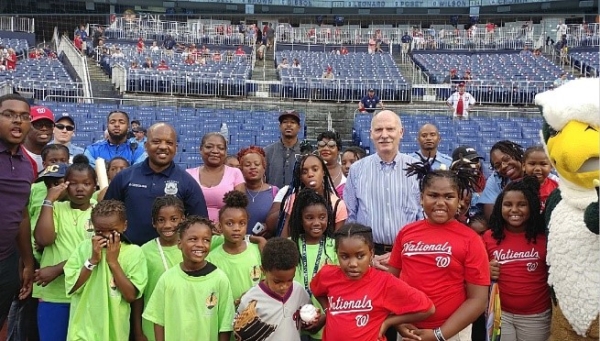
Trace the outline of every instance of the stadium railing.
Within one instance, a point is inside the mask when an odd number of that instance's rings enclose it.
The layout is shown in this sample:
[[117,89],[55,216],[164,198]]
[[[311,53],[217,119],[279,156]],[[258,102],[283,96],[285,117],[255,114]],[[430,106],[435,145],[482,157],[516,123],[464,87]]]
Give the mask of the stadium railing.
[[13,89],[12,85],[9,82],[3,81],[1,82],[0,83],[0,96],[1,96],[13,93]]
[[18,32],[16,31],[31,33],[35,33],[35,21],[33,18],[19,17],[14,17],[0,16],[0,31],[5,31]]
[[87,59],[84,54],[83,56],[80,52],[73,44],[67,36],[63,36],[60,40],[57,51],[59,55],[63,53],[69,61],[75,71],[81,82],[84,97],[89,98],[93,97],[90,78],[89,75],[89,69],[87,63]]

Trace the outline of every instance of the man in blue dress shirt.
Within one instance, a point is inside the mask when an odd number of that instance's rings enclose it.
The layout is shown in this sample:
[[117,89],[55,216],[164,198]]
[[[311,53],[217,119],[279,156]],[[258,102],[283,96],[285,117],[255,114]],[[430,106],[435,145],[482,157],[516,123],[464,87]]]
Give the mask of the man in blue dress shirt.
[[173,162],[177,149],[177,136],[175,130],[171,125],[164,123],[157,123],[147,130],[147,139],[145,146],[148,155],[147,159],[120,172],[111,182],[106,192],[105,199],[116,199],[124,202],[127,209],[128,226],[125,235],[133,244],[142,245],[158,236],[152,224],[151,212],[154,200],[158,197],[168,195],[174,195],[183,201],[186,215],[196,215],[208,217],[206,203],[200,186],[185,170],[179,167]]
[[428,159],[432,162],[432,169],[441,169],[445,170],[449,169],[453,159],[450,156],[438,151],[438,148],[441,138],[438,128],[434,124],[427,123],[422,126],[418,132],[417,141],[419,144],[420,150],[411,154],[411,156],[419,160],[423,158]]

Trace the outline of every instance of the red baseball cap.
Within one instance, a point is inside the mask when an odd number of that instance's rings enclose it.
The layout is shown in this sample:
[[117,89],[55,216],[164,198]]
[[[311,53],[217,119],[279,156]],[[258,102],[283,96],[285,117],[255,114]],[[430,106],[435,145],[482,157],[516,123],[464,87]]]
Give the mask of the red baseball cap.
[[54,122],[54,115],[52,111],[48,108],[43,106],[34,106],[30,108],[31,122],[40,121],[38,120],[46,119],[51,121]]

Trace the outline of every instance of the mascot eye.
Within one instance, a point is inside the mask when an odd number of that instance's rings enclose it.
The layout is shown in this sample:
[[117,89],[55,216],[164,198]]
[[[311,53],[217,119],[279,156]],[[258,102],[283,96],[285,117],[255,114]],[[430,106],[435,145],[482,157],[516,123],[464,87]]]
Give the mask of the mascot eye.
[[595,128],[589,125],[588,125],[584,131],[590,130],[597,131],[599,130]]

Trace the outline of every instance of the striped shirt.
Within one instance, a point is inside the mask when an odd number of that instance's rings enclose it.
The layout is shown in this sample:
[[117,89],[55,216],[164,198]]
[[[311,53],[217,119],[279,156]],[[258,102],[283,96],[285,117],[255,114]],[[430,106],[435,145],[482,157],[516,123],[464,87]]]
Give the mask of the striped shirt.
[[392,245],[399,231],[406,225],[422,218],[422,209],[420,205],[420,193],[417,177],[407,177],[404,169],[407,163],[417,162],[417,160],[405,154],[398,153],[392,163],[385,163],[376,153],[358,161],[351,166],[344,193],[344,200],[347,206],[348,214],[348,222],[356,222],[372,227],[374,242],[381,244]]

